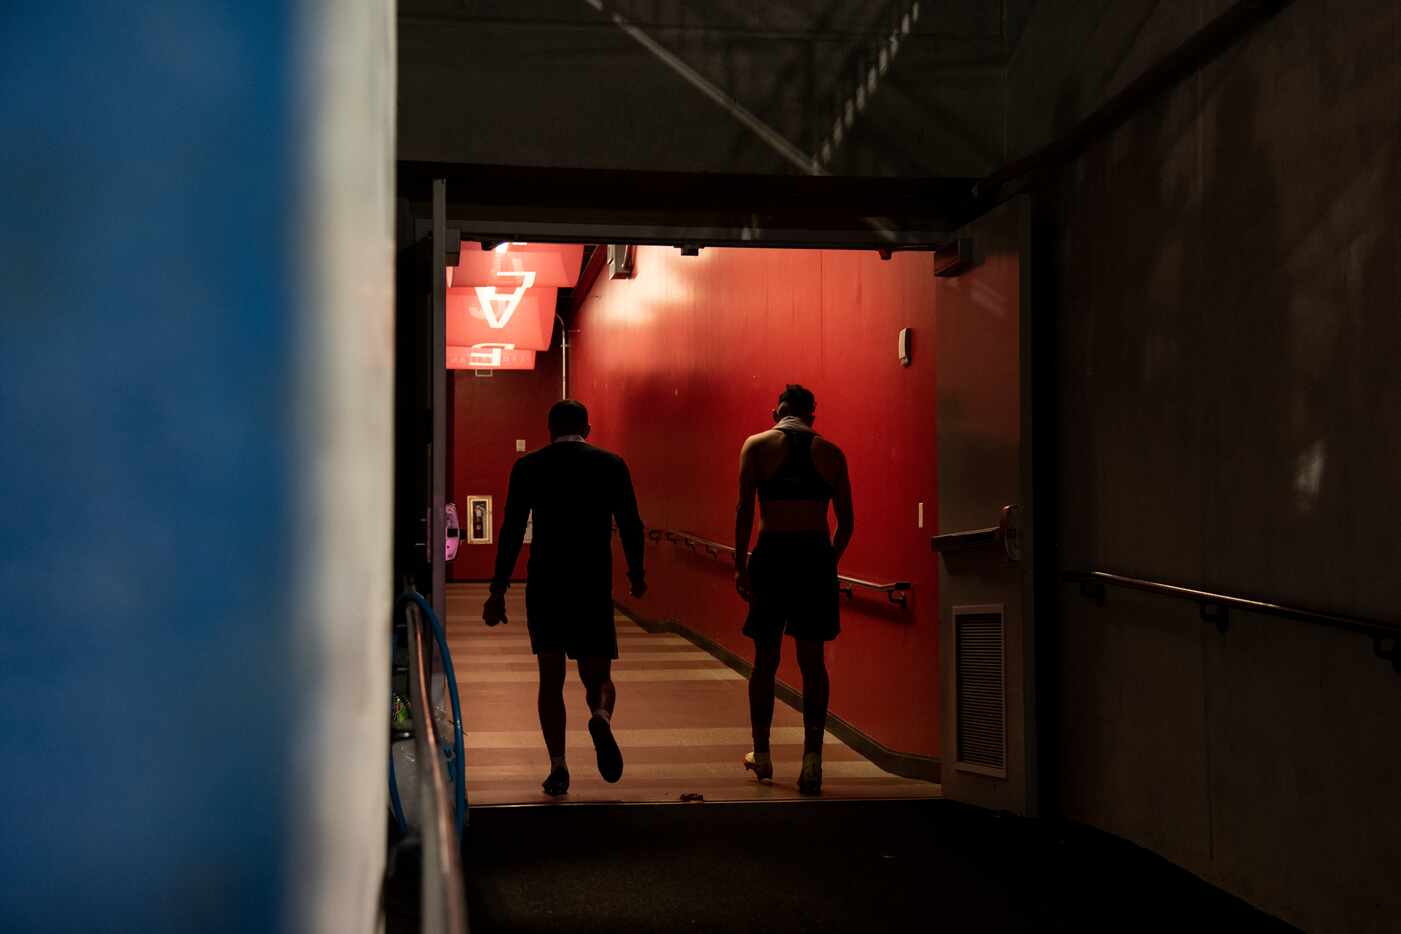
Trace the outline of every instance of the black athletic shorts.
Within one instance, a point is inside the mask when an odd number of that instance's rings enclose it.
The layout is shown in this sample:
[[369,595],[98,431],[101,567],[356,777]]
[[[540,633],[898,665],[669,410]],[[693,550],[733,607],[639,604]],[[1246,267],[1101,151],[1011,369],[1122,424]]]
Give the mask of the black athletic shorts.
[[750,607],[743,634],[759,641],[771,641],[786,633],[794,638],[829,641],[839,634],[839,594],[835,554],[826,531],[786,533],[762,532],[748,564],[751,590]]
[[527,623],[533,654],[564,652],[569,658],[594,657],[619,658],[611,590],[594,587],[587,590],[554,582],[529,582],[526,588]]

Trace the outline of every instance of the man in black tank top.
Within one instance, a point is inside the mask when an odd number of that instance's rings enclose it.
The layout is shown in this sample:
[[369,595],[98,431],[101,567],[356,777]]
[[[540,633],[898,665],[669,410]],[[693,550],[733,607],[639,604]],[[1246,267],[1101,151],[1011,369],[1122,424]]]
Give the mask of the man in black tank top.
[[[803,762],[797,787],[806,794],[821,791],[821,757],[829,690],[823,645],[836,637],[840,629],[837,564],[852,536],[853,518],[849,479],[842,450],[813,431],[815,401],[812,392],[797,384],[786,386],[773,413],[775,427],[748,438],[742,447],[736,527],[736,587],[750,607],[743,631],[755,641],[755,665],[748,685],[754,749],[743,762],[762,781],[770,781],[774,771],[768,743],[774,703],[774,682],[785,632],[794,638],[803,679],[805,739]],[[762,511],[760,534],[752,556],[749,552],[756,494]],[[828,510],[830,504],[838,520],[835,535],[829,537]]]
[[628,468],[621,457],[585,442],[590,430],[586,408],[575,400],[564,400],[551,407],[548,417],[551,445],[519,458],[511,473],[490,595],[482,612],[488,626],[506,622],[505,597],[522,544],[528,517],[533,513],[533,538],[527,573],[526,596],[527,628],[539,671],[538,713],[552,767],[542,787],[548,795],[565,795],[570,781],[565,759],[566,711],[563,696],[567,658],[576,660],[592,716],[588,724],[601,776],[610,783],[620,780],[624,760],[610,729],[616,694],[611,677],[611,661],[618,656],[612,597],[612,534],[616,522],[628,570],[631,595],[641,597],[646,591],[643,563],[644,532]]

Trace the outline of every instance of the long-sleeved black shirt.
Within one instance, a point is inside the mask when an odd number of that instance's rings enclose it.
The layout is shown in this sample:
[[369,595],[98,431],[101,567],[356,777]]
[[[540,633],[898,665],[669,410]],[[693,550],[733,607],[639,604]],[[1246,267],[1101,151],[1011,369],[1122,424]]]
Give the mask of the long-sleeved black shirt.
[[627,465],[618,455],[581,441],[560,441],[521,457],[513,468],[499,537],[492,591],[501,593],[509,584],[522,544],[527,518],[533,513],[533,541],[527,572],[532,608],[545,595],[588,605],[603,599],[611,615],[612,571],[612,529],[615,518],[631,578],[643,578],[644,531]]

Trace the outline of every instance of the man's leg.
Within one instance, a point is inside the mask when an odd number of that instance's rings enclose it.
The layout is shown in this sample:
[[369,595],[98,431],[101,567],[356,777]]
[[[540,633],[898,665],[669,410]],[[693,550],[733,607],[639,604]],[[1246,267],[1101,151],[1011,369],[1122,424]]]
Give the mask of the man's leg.
[[566,670],[565,656],[563,652],[542,652],[537,655],[539,678],[537,705],[540,724],[551,763],[551,772],[544,785],[546,792],[553,795],[563,794],[568,788],[568,773],[565,767],[566,731],[566,709],[563,692]]
[[585,688],[587,703],[592,714],[589,723],[589,731],[595,744],[598,766],[601,776],[610,783],[620,780],[623,769],[622,755],[611,732],[611,719],[616,699],[616,691],[611,678],[611,658],[604,655],[578,658],[578,671]]
[[821,757],[829,695],[829,679],[825,664],[824,641],[799,638],[797,642],[797,657],[803,680],[804,750],[803,767],[799,782],[799,789],[811,794],[821,789]]
[[616,698],[616,691],[611,678],[611,659],[607,657],[585,657],[578,659],[578,671],[586,691],[586,698],[590,712],[606,711],[610,719],[614,709]]

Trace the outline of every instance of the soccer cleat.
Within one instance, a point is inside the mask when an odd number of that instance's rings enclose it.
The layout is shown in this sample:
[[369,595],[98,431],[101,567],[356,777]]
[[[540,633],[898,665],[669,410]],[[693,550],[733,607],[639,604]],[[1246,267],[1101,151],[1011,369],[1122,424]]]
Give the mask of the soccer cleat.
[[595,714],[589,721],[588,728],[596,749],[597,763],[600,774],[606,782],[615,783],[621,778],[623,771],[623,760],[621,752],[612,734],[609,720]]
[[744,768],[755,773],[756,780],[763,783],[771,783],[773,776],[773,767],[772,760],[766,756],[764,761],[760,762],[753,751],[745,754],[743,761]]
[[570,775],[568,770],[564,765],[553,769],[542,784],[543,792],[553,797],[559,797],[567,794],[570,783]]
[[806,795],[816,795],[821,793],[822,776],[821,759],[820,755],[808,753],[804,755],[803,764],[797,785],[799,792]]

